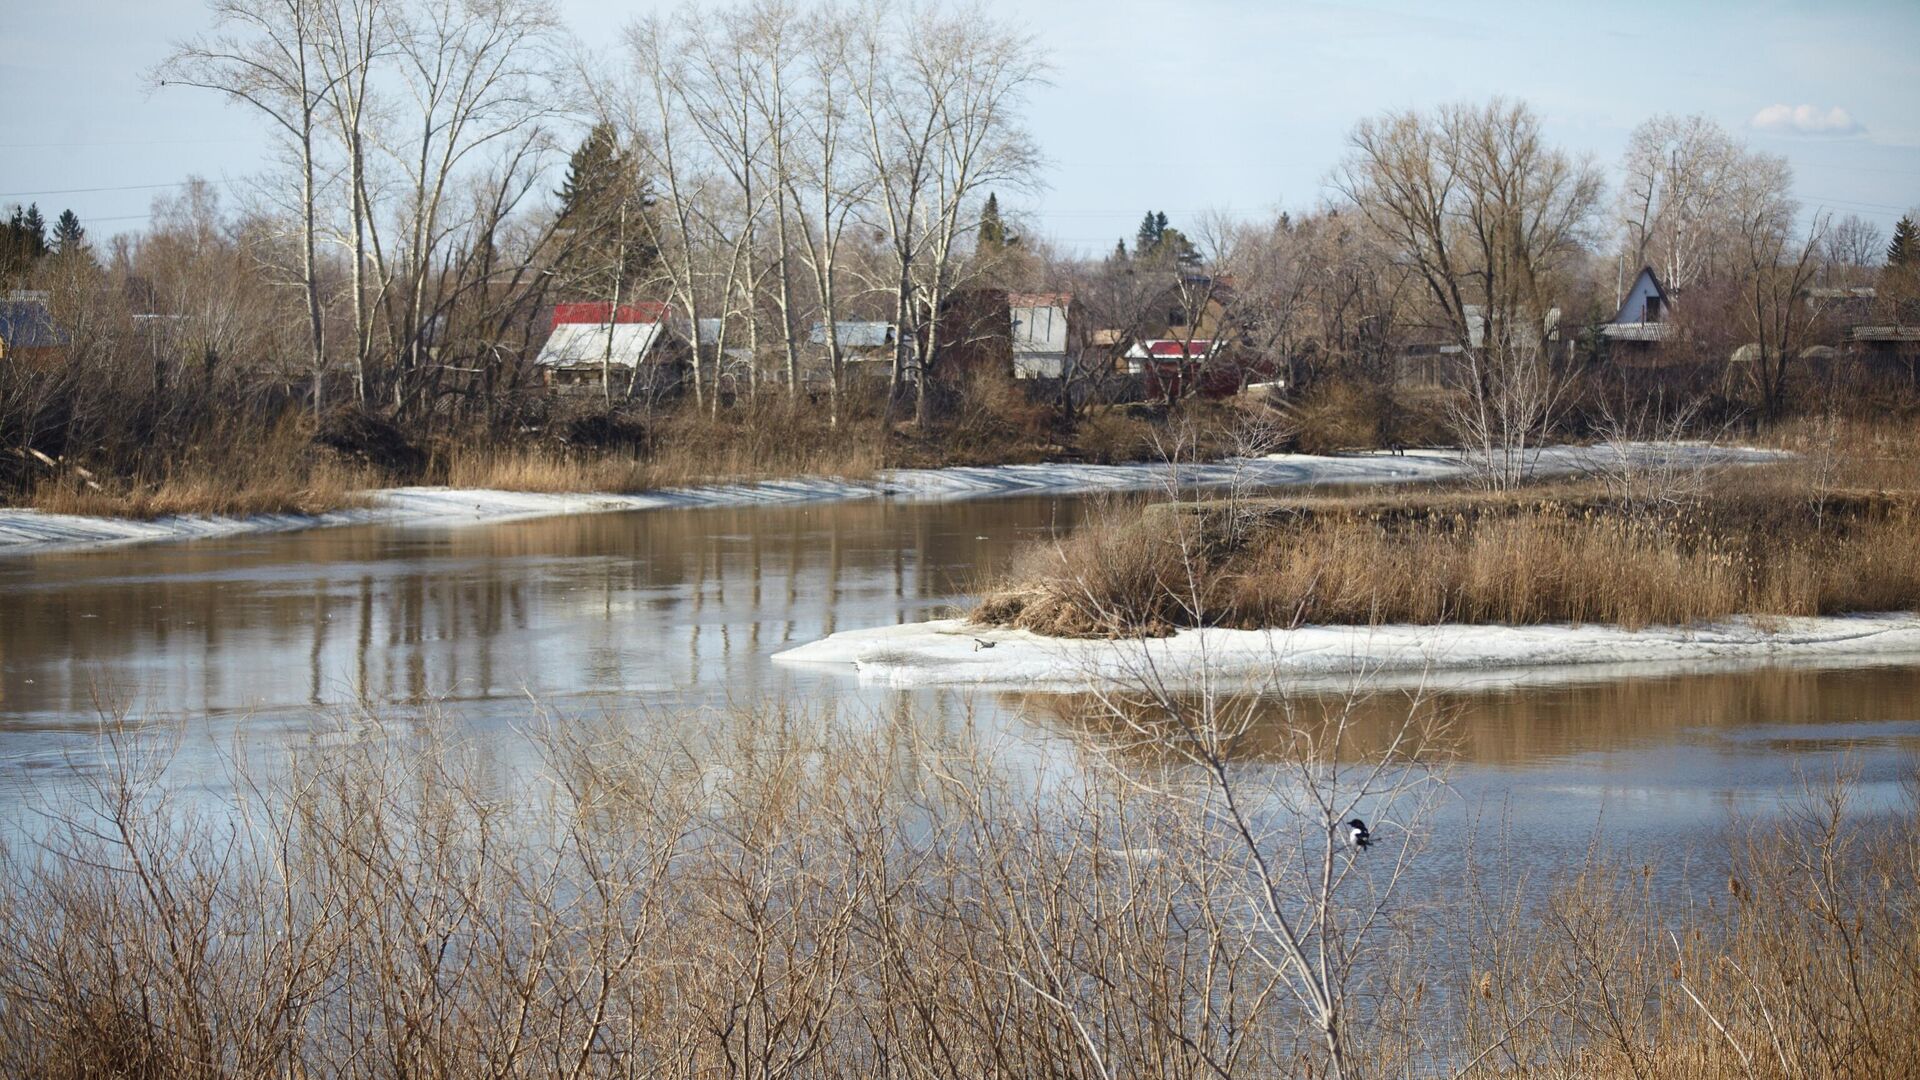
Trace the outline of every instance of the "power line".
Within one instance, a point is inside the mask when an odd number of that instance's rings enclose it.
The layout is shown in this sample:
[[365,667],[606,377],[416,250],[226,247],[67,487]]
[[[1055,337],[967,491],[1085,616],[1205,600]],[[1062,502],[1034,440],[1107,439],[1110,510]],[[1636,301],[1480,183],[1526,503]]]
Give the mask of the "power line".
[[[191,180],[185,180],[170,183],[116,186],[73,189],[66,189],[27,191],[0,193],[0,198],[14,198],[34,196],[80,194],[173,188],[186,186],[197,181]],[[201,180],[197,182],[219,185],[228,184],[227,180]]]
[[0,149],[62,149],[125,146],[229,144],[252,143],[259,140],[238,138],[194,138],[188,139],[112,140],[98,141],[59,141],[0,144]]

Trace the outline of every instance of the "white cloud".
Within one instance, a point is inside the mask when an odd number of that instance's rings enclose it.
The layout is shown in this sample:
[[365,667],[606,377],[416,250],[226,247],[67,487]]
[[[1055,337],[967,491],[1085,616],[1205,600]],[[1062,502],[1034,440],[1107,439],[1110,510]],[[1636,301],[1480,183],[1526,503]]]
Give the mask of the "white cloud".
[[1851,135],[1863,132],[1864,128],[1841,106],[1823,107],[1807,104],[1796,105],[1773,104],[1759,110],[1751,119],[1750,126],[1758,130],[1782,134],[1829,136]]

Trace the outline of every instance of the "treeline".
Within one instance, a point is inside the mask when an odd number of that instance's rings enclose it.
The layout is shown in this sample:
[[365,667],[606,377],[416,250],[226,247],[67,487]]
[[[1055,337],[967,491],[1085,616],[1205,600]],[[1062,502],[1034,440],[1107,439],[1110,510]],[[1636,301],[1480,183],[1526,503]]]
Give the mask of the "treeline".
[[[45,291],[59,364],[10,363],[0,374],[0,485],[17,497],[55,479],[48,460],[149,484],[195,454],[212,461],[279,424],[301,423],[366,464],[416,477],[439,445],[634,451],[645,438],[572,438],[582,403],[549,393],[532,366],[555,302],[663,303],[691,347],[677,393],[716,424],[740,423],[782,400],[824,420],[816,439],[895,439],[893,422],[912,415],[917,438],[996,417],[1023,453],[1074,452],[1082,404],[1145,396],[1178,410],[1183,398],[1267,384],[1289,395],[1282,429],[1314,413],[1316,385],[1402,413],[1416,396],[1429,424],[1341,423],[1319,443],[1447,439],[1501,458],[1562,432],[1611,350],[1600,329],[1643,264],[1678,298],[1656,354],[1693,363],[1681,391],[1764,417],[1792,411],[1810,347],[1838,343],[1841,325],[1810,292],[1878,287],[1850,298],[1891,326],[1918,320],[1911,222],[1889,243],[1867,222],[1802,212],[1784,160],[1754,152],[1705,118],[1655,117],[1635,133],[1611,196],[1599,165],[1553,147],[1525,103],[1498,100],[1362,120],[1321,206],[1264,220],[1173,222],[1150,212],[1133,244],[1092,260],[1058,250],[1001,210],[999,200],[1043,182],[1043,150],[1025,124],[1024,104],[1048,72],[1045,50],[1013,24],[939,6],[911,11],[764,0],[635,20],[594,66],[543,0],[226,0],[206,33],[177,45],[151,73],[157,86],[218,93],[274,132],[278,152],[243,193],[194,182],[158,202],[148,230],[98,246],[73,221],[70,242],[8,243],[6,287]],[[982,388],[966,363],[969,330],[947,316],[984,292],[1069,294],[1076,323],[1061,377],[1046,395]],[[889,324],[881,387],[852,385],[849,322]],[[1147,341],[1183,342],[1172,378],[1126,357]],[[634,380],[597,406],[607,416],[640,410]]]

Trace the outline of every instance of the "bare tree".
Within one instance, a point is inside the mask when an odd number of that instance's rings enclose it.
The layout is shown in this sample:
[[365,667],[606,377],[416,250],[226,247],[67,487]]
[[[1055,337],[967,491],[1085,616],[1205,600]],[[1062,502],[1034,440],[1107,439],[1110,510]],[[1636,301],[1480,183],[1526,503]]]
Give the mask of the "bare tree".
[[214,90],[268,118],[291,147],[298,164],[299,193],[296,201],[300,222],[300,277],[307,319],[309,360],[315,382],[315,408],[319,408],[326,358],[325,328],[317,254],[318,158],[315,144],[323,105],[335,87],[320,58],[321,18],[319,0],[212,0],[216,31],[176,46],[150,76],[161,86],[175,84]]
[[377,107],[373,92],[374,69],[392,47],[386,0],[326,0],[320,9],[316,59],[328,82],[327,109],[334,133],[345,156],[348,225],[340,244],[350,253],[349,283],[355,332],[354,363],[356,399],[367,400],[368,367],[373,349],[375,299],[369,299],[367,275],[370,263],[383,296],[388,279],[381,256],[370,190],[368,137]]
[[1837,221],[1830,222],[1821,246],[1821,274],[1824,280],[1837,285],[1864,284],[1886,256],[1886,236],[1878,226],[1856,214],[1848,214]]
[[1762,163],[1708,117],[1662,114],[1643,123],[1633,131],[1621,165],[1624,178],[1617,210],[1623,232],[1624,258],[1632,263],[1619,275],[1624,282],[1640,265],[1652,266],[1668,290],[1683,291],[1728,269],[1734,216],[1727,202],[1727,190],[1738,177]]
[[842,310],[841,254],[847,226],[866,205],[875,183],[871,169],[862,169],[852,126],[850,50],[856,39],[854,17],[830,7],[814,11],[806,23],[803,55],[808,77],[807,101],[798,122],[805,148],[795,150],[783,177],[788,196],[800,220],[801,255],[813,278],[828,367],[830,424],[839,426],[845,385],[845,357],[838,329]]
[[1531,451],[1565,397],[1565,373],[1556,365],[1557,301],[1571,264],[1582,251],[1603,188],[1600,173],[1590,161],[1576,160],[1546,144],[1538,118],[1526,105],[1497,99],[1483,106],[1449,106],[1430,115],[1402,113],[1360,123],[1351,137],[1353,150],[1336,175],[1336,184],[1402,259],[1415,269],[1459,358],[1458,380],[1466,401],[1457,414],[1462,436],[1490,482],[1505,485],[1526,474]]
[[1786,405],[1796,361],[1819,311],[1809,305],[1805,294],[1819,272],[1819,251],[1828,226],[1825,215],[1817,216],[1802,235],[1795,224],[1799,205],[1783,193],[1791,186],[1784,162],[1777,162],[1777,171],[1746,174],[1737,185],[1733,199],[1738,215],[1736,222],[1740,321],[1751,338],[1738,355],[1766,414],[1777,417]]
[[400,230],[394,254],[399,285],[398,295],[389,295],[398,363],[393,390],[396,409],[406,409],[428,385],[420,377],[435,330],[433,319],[451,251],[448,242],[463,223],[447,217],[449,197],[457,184],[495,150],[505,147],[503,160],[511,162],[546,144],[539,122],[556,112],[559,92],[555,83],[557,18],[545,0],[422,0],[395,29],[393,49],[399,80],[411,105],[409,123],[394,125],[392,145],[386,146],[406,181],[407,193],[399,209]]

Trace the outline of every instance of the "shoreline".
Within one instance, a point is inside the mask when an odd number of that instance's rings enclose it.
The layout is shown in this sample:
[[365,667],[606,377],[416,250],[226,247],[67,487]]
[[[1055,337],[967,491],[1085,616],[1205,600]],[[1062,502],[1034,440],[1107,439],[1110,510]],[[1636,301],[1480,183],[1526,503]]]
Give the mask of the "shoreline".
[[[359,525],[487,524],[546,517],[656,509],[723,507],[890,498],[908,502],[947,502],[996,497],[1137,492],[1174,485],[1184,488],[1226,487],[1237,483],[1267,488],[1367,484],[1387,485],[1463,479],[1472,470],[1456,451],[1415,449],[1398,455],[1380,451],[1335,456],[1283,455],[1201,464],[1142,463],[1118,465],[1063,463],[888,470],[869,481],[818,477],[701,485],[630,494],[546,493],[436,487],[398,487],[363,493],[371,506],[311,515],[275,514],[240,517],[182,516],[147,520],[51,514],[31,509],[0,509],[0,556]],[[1628,445],[1627,453],[1648,457],[1679,454],[1718,464],[1756,464],[1789,456],[1780,450],[1679,443]],[[1565,446],[1541,450],[1534,471],[1543,479],[1597,471],[1616,459],[1621,448]]]
[[1232,683],[1247,689],[1335,689],[1407,685],[1437,688],[1547,683],[1812,662],[1824,666],[1868,666],[1890,662],[1920,662],[1920,611],[1809,617],[1743,617],[1686,627],[1649,627],[1635,631],[1612,626],[1447,624],[1366,626],[1305,626],[1290,630],[1187,629],[1165,638],[1068,639],[950,619],[842,632],[773,656],[778,664],[848,670],[863,684],[901,688],[964,687],[979,689],[1108,689],[1157,685],[1173,690]]

